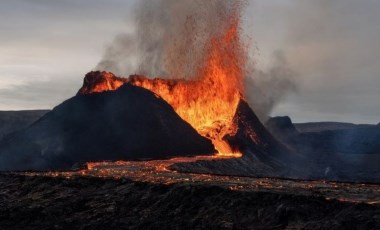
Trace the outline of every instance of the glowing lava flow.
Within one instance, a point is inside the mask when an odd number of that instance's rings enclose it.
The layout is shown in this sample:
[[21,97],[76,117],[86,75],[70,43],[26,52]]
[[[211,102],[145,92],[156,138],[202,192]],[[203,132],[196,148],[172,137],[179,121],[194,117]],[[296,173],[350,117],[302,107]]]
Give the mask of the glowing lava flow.
[[63,172],[50,172],[20,173],[29,176],[38,176],[61,177],[68,179],[85,176],[104,178],[127,178],[136,181],[169,185],[181,183],[200,185],[205,184],[219,186],[230,190],[268,192],[275,193],[273,192],[305,195],[310,196],[321,196],[328,200],[332,199],[336,199],[343,202],[364,203],[375,205],[380,205],[380,184],[363,184],[339,182],[331,182],[319,180],[312,181],[296,180],[291,180],[276,178],[265,178],[243,177],[188,173],[184,173],[170,170],[170,165],[177,163],[193,162],[199,160],[220,160],[220,157],[206,156],[198,156],[196,157],[185,157],[166,160],[140,161],[97,162],[91,163],[87,163],[87,169],[77,171]]
[[86,94],[111,90],[115,90],[125,83],[127,83],[147,89],[157,94],[170,104],[175,110],[179,116],[190,124],[202,135],[210,139],[218,151],[220,156],[233,157],[241,157],[242,154],[233,150],[223,139],[226,134],[234,135],[237,129],[232,121],[235,114],[238,103],[243,96],[243,82],[245,74],[246,54],[246,50],[243,45],[240,36],[240,19],[239,10],[235,10],[231,15],[228,25],[221,34],[217,34],[211,38],[206,49],[203,66],[199,66],[195,76],[190,80],[172,79],[168,80],[158,79],[149,79],[142,76],[134,75],[127,78],[119,78],[110,73],[104,72],[99,73],[101,76],[91,73],[85,78],[84,86],[80,89],[79,94]]

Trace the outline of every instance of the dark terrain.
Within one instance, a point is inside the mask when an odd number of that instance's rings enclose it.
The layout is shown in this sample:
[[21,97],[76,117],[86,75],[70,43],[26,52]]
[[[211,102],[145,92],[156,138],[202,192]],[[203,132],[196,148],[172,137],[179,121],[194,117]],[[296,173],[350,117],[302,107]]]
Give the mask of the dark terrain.
[[366,181],[380,183],[380,170],[378,166],[380,159],[380,125],[358,125],[346,123],[330,122],[323,122],[299,124],[293,124],[289,117],[277,117],[271,119],[266,123],[266,127],[274,136],[292,149],[303,154],[310,161],[315,162],[316,166],[321,170],[319,173],[324,174],[327,178],[337,180]]
[[294,124],[289,117],[285,116],[286,117],[274,117],[269,119],[266,123],[266,127],[276,138],[284,143],[297,146],[301,151],[308,147],[308,152],[315,150],[320,151],[339,153],[350,153],[357,154],[380,153],[380,127],[379,125],[359,124],[332,122],[322,122],[302,123]]
[[267,192],[255,192],[233,191],[217,186],[211,186],[206,184],[190,185],[183,183],[171,185],[153,184],[142,182],[134,182],[127,179],[109,179],[78,177],[66,178],[32,177],[2,174],[0,178],[0,185],[2,189],[0,196],[0,229],[158,229],[302,229],[380,229],[380,207],[375,205],[346,203],[333,200],[328,201],[321,197],[296,195],[278,194]]

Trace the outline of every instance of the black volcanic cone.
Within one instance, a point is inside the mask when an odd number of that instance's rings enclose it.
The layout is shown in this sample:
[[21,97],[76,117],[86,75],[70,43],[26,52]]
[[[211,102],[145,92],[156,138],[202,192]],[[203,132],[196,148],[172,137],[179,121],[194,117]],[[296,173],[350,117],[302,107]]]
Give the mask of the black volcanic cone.
[[73,164],[80,162],[106,160],[153,159],[159,159],[176,156],[210,154],[215,152],[214,147],[209,140],[201,136],[187,123],[180,118],[169,104],[159,97],[146,89],[126,84],[119,89],[115,91],[85,95],[78,95],[66,101],[47,114],[27,129],[8,136],[0,143],[0,170],[27,170],[31,169],[38,170],[70,168]]

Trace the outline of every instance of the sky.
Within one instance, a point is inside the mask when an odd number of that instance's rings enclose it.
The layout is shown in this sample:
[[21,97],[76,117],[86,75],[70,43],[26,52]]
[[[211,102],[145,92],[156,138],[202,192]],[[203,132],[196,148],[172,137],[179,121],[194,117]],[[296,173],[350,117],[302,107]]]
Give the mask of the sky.
[[[294,74],[293,80],[296,85],[296,90],[290,92],[279,100],[270,115],[288,115],[296,122],[319,121],[338,121],[358,123],[372,123],[376,124],[380,122],[380,13],[380,0],[248,0],[249,4],[244,15],[244,30],[252,38],[251,45],[257,48],[253,56],[257,68],[263,70],[270,69],[274,59],[274,53],[281,51],[286,59],[287,64]],[[135,0],[2,0],[0,6],[0,110],[50,109],[74,95],[81,86],[85,74],[94,69],[108,46],[118,34],[133,30],[132,18]]]

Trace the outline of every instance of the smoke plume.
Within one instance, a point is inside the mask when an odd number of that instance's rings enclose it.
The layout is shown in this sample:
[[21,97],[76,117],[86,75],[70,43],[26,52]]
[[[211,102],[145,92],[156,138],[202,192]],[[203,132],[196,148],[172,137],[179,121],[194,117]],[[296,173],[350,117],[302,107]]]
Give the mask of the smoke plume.
[[[244,0],[210,0],[206,1],[200,0],[189,1],[185,0],[159,0],[155,1],[143,0],[138,2],[135,7],[133,21],[134,29],[132,33],[118,35],[107,49],[96,69],[110,71],[120,76],[126,76],[136,73],[152,77],[162,77],[190,79],[194,77],[198,68],[205,63],[205,53],[211,39],[223,33],[229,24],[231,12],[236,10],[238,14],[243,14],[243,9],[248,3]],[[246,97],[248,101],[262,120],[264,120],[277,102],[290,90],[294,90],[293,73],[287,65],[285,55],[278,53],[274,55],[275,59],[273,66],[269,71],[256,70],[252,60],[248,61],[243,68],[246,73]],[[247,34],[241,34],[242,42],[247,41]],[[246,46],[248,54],[251,47]]]

